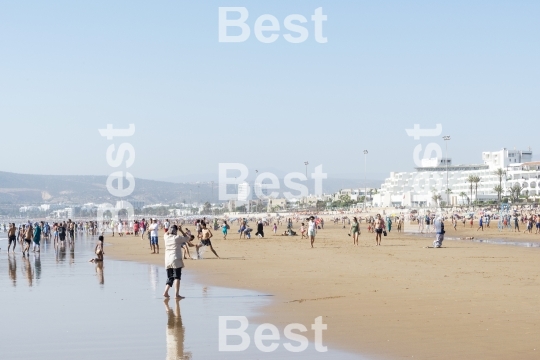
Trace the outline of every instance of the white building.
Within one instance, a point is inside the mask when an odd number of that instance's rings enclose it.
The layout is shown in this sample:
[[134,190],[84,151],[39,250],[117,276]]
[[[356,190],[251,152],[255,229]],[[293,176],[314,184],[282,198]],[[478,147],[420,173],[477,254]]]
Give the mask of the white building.
[[[503,195],[508,194],[508,190],[517,182],[533,196],[540,195],[537,188],[540,184],[540,162],[532,162],[532,150],[525,151],[509,150],[505,148],[499,151],[482,153],[483,164],[461,165],[453,165],[450,159],[439,158],[426,159],[422,161],[422,166],[417,168],[415,172],[391,172],[389,176],[381,186],[379,193],[373,196],[373,206],[405,206],[420,207],[437,205],[432,195],[439,194],[442,200],[454,205],[467,203],[467,197],[472,201],[476,200],[476,193],[479,200],[492,200],[497,199],[497,194],[494,189],[499,183],[499,177],[494,173],[498,169],[506,170],[506,175],[502,179]],[[471,196],[471,184],[467,180],[470,175],[478,176],[481,180],[476,186],[474,183]],[[446,193],[447,185],[451,191],[450,195]]]

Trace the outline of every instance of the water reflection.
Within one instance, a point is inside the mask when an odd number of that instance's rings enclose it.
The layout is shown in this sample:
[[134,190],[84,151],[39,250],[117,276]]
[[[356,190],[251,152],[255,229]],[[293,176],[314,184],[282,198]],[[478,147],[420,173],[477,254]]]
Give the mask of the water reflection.
[[66,256],[66,252],[65,241],[60,241],[59,243],[55,244],[56,260],[57,263],[61,263],[65,261]]
[[33,270],[31,264],[29,260],[29,257],[25,256],[22,257],[23,265],[23,269],[22,267],[23,274],[26,278],[28,282],[28,285],[31,286],[33,285]]
[[8,257],[9,265],[8,271],[9,277],[12,280],[13,286],[16,286],[17,273],[17,269],[16,260],[15,256],[10,256]]
[[74,264],[75,262],[75,247],[74,242],[72,243],[70,243],[70,265]]
[[157,266],[155,265],[149,265],[149,270],[150,282],[151,288],[155,291],[157,290],[159,282],[159,270]]
[[104,285],[104,274],[103,267],[104,269],[103,262],[101,261],[97,262],[96,263],[96,274],[100,285]]
[[41,263],[40,254],[39,252],[34,255],[34,262],[35,276],[36,280],[39,280],[41,277],[42,268]]
[[169,305],[170,299],[164,300],[165,310],[168,316],[168,320],[167,324],[166,333],[167,351],[166,360],[175,360],[179,359],[186,360],[192,359],[192,353],[184,351],[185,331],[182,321],[180,309],[180,299],[175,299],[175,308],[173,311]]

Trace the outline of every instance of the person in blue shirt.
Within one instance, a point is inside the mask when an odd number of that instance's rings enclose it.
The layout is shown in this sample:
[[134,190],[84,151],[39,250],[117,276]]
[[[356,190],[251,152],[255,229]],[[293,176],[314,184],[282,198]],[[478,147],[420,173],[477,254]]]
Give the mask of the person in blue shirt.
[[483,216],[480,216],[479,219],[479,226],[477,230],[477,231],[481,229],[482,229],[483,232],[484,227]]

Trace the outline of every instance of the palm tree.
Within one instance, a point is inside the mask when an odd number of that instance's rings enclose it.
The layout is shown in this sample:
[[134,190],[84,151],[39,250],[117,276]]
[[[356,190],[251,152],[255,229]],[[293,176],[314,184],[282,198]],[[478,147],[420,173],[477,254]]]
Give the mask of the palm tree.
[[523,195],[524,197],[526,202],[528,202],[529,198],[529,190],[525,190],[523,191]]
[[462,200],[462,204],[464,202],[464,198],[467,196],[465,192],[460,192],[459,196],[460,196]]
[[493,190],[498,194],[499,204],[501,201],[501,195],[503,191],[503,189],[501,185],[496,185]]
[[433,199],[436,203],[438,207],[439,202],[442,198],[440,194],[434,193],[432,197],[432,201]]
[[522,190],[523,190],[522,186],[519,183],[515,183],[510,190],[510,195],[512,199],[513,204],[514,203],[518,200]]
[[475,190],[475,200],[477,204],[478,202],[477,192],[478,184],[481,180],[482,179],[478,176],[474,176]]
[[[500,191],[495,190],[497,191],[499,203],[501,202],[502,192],[502,180],[503,176],[506,176],[506,171],[501,168],[498,168],[493,174],[499,177],[499,187]],[[497,189],[497,187],[494,188]]]
[[470,198],[472,201],[473,193],[473,184],[475,181],[475,176],[473,175],[469,175],[466,181],[470,183]]

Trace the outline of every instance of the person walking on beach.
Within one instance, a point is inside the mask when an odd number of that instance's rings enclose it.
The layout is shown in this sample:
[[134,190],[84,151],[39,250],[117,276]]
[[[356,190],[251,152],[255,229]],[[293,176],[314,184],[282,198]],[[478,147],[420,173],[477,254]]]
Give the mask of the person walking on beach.
[[353,220],[351,224],[350,231],[349,235],[352,236],[353,240],[353,246],[358,246],[358,240],[360,233],[360,226],[356,217],[353,217]]
[[58,225],[57,229],[58,233],[58,237],[62,245],[63,244],[66,238],[66,228],[65,226],[61,221]]
[[33,252],[36,252],[36,248],[38,253],[39,251],[40,253],[40,243],[42,230],[39,223],[36,222],[34,225],[33,238],[32,236],[33,244]]
[[430,233],[431,231],[431,224],[432,220],[430,215],[426,215],[425,219],[426,229],[426,233]]
[[385,226],[384,221],[379,213],[378,215],[377,213],[374,226],[376,235],[376,246],[380,246],[381,244],[382,238],[382,234]]
[[[163,295],[165,298],[169,298],[169,289],[175,286],[175,298],[178,299],[184,298],[179,293],[180,289],[181,273],[184,266],[182,248],[186,245],[191,247],[195,246],[191,241],[195,238],[192,236],[187,236],[183,231],[181,226],[172,225],[164,236],[165,250],[165,266],[167,274],[167,279],[165,289]],[[181,232],[182,236],[177,235],[179,230]]]
[[16,228],[15,223],[11,223],[9,224],[8,235],[8,248],[7,252],[9,253],[11,245],[12,245],[13,242],[13,254],[15,251],[17,239],[16,234]]
[[310,239],[311,244],[311,248],[315,247],[314,246],[314,244],[317,228],[314,216],[312,216],[309,218],[308,229],[308,235]]
[[159,231],[159,226],[157,222],[157,219],[153,218],[152,223],[149,228],[150,234],[150,239],[152,254],[159,254],[159,245],[158,241]]
[[519,220],[517,215],[514,215],[514,232],[520,232],[519,225]]
[[[305,227],[305,223],[301,223],[300,231],[299,231],[301,234],[301,239],[308,238],[307,233],[307,231]],[[290,234],[289,234],[287,235],[292,235]]]
[[31,225],[32,224],[27,224],[24,236],[24,241],[23,256],[25,256],[25,252],[27,254],[29,254],[30,244],[32,240],[33,233],[33,229]]
[[200,255],[199,250],[200,248],[205,246],[209,246],[211,250],[218,259],[220,257],[219,256],[214,249],[210,240],[213,235],[209,228],[208,230],[206,224],[207,223],[203,223],[201,229],[201,240],[199,244],[196,248],[198,257],[200,260]]
[[257,226],[257,231],[255,235],[256,235],[260,238],[263,238],[264,236],[264,226],[262,220],[262,219],[258,221]]
[[440,248],[444,239],[444,232],[445,234],[443,218],[440,216],[435,220],[434,225],[435,229],[436,237],[435,241],[433,243],[433,247],[436,248]]
[[483,218],[482,215],[479,219],[479,226],[477,230],[478,232],[481,228],[483,232],[484,228],[483,223]]
[[230,227],[227,223],[227,221],[224,221],[222,226],[221,227],[223,235],[223,238],[225,241],[228,233],[228,229],[229,231]]

